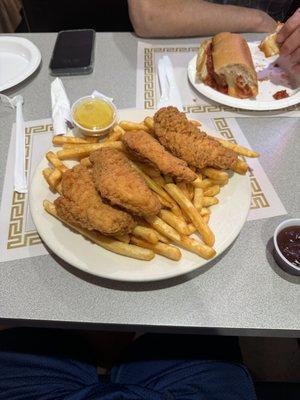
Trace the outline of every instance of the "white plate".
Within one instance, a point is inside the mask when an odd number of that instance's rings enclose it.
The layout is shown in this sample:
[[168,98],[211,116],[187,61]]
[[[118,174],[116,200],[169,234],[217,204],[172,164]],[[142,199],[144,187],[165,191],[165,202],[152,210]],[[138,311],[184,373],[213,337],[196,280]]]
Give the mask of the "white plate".
[[39,66],[41,59],[41,55],[39,50],[33,43],[26,39],[12,36],[2,36],[0,39],[0,91],[3,91],[17,85],[31,75]]
[[[207,261],[194,254],[182,250],[182,259],[178,262],[172,261],[158,255],[151,261],[141,261],[114,254],[90,242],[79,234],[75,233],[44,211],[42,203],[44,199],[53,200],[56,196],[51,193],[42,175],[42,170],[49,165],[44,157],[36,170],[31,184],[30,195],[30,204],[32,216],[37,229],[42,239],[53,252],[70,264],[86,272],[102,277],[114,280],[143,282],[166,279],[187,273],[205,265]],[[246,220],[250,204],[251,193],[249,177],[234,174],[229,183],[223,188],[218,196],[220,203],[212,208],[212,213],[210,225],[216,236],[215,248],[218,256],[235,240]],[[132,109],[119,110],[119,118],[139,122],[149,115],[153,115],[153,111],[148,111]]]
[[[257,81],[259,89],[256,98],[250,99],[239,99],[221,93],[203,83],[196,78],[196,65],[197,55],[188,63],[188,76],[191,83],[197,91],[209,98],[219,103],[236,108],[261,111],[266,110],[273,110],[280,109],[294,105],[300,102],[300,88],[296,89],[291,88],[282,70],[273,66],[277,56],[266,58],[264,55],[258,48],[259,42],[251,42],[248,43],[253,59],[256,71],[258,75],[258,79],[265,79]],[[290,97],[280,100],[276,100],[272,97],[277,91],[286,89]]]

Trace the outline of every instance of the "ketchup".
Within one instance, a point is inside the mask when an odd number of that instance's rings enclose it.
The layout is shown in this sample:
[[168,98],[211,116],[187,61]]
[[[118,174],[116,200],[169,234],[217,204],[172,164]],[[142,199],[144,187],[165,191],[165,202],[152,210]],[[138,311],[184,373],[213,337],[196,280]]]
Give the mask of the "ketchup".
[[276,100],[278,100],[289,97],[289,95],[286,90],[280,90],[282,91],[277,91],[274,95],[273,93],[273,98]]
[[300,266],[300,226],[290,226],[280,231],[277,236],[277,240],[278,246],[281,252],[285,258],[293,264],[298,267]]

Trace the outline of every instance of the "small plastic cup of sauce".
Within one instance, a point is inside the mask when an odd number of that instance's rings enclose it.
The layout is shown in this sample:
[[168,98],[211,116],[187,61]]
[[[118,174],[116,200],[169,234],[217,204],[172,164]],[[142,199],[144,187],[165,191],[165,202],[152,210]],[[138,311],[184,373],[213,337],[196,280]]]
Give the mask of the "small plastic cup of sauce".
[[276,229],[274,235],[273,240],[275,249],[274,250],[274,257],[278,264],[286,271],[295,275],[300,275],[300,218],[296,218],[283,221]]
[[115,123],[117,118],[117,110],[114,104],[110,101],[106,99],[95,96],[86,96],[79,99],[72,105],[71,109],[71,113],[74,123],[84,135],[89,136],[102,136],[107,134],[111,129]]

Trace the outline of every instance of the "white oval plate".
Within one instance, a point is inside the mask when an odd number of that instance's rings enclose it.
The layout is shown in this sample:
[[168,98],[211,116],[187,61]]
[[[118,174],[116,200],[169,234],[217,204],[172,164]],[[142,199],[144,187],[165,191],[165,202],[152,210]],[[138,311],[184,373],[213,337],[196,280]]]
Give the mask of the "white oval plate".
[[[223,94],[203,83],[196,78],[196,65],[197,55],[188,63],[188,78],[197,91],[209,98],[219,103],[236,108],[260,111],[280,109],[294,105],[300,102],[300,88],[296,89],[292,89],[287,81],[283,72],[279,68],[275,68],[273,64],[277,57],[277,56],[266,58],[262,52],[258,48],[259,42],[252,42],[248,43],[253,59],[256,71],[258,75],[258,79],[265,79],[258,81],[258,95],[252,99],[240,99]],[[276,100],[272,97],[277,91],[286,89],[290,97],[280,100]]]
[[41,55],[39,49],[30,41],[21,37],[7,36],[2,36],[0,39],[0,91],[3,91],[12,87],[22,82],[34,72],[39,66],[41,59]]
[[[178,262],[172,261],[158,255],[151,261],[140,261],[112,253],[92,243],[70,229],[44,211],[42,203],[45,198],[51,201],[57,196],[51,193],[42,175],[42,170],[49,166],[44,156],[35,172],[30,189],[30,204],[32,216],[37,229],[42,239],[51,250],[68,263],[86,272],[105,278],[121,281],[143,282],[160,280],[170,278],[190,272],[205,265],[209,262],[188,251],[182,250],[182,259]],[[234,174],[229,183],[223,188],[218,196],[220,203],[212,208],[212,213],[210,225],[216,236],[215,248],[218,256],[234,241],[246,221],[251,197],[250,180],[248,176],[242,176]],[[133,109],[119,110],[119,118],[139,122],[149,115],[153,115],[154,111],[148,111]]]

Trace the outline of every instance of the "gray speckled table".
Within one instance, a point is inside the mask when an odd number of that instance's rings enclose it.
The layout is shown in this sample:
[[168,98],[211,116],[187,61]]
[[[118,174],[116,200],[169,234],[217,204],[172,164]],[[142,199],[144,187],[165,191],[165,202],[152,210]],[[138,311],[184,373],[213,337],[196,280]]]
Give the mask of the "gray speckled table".
[[[105,281],[82,273],[55,257],[50,255],[0,264],[0,322],[41,326],[75,326],[104,329],[175,331],[222,334],[289,336],[300,336],[300,277],[289,276],[275,264],[271,254],[270,240],[277,224],[286,217],[300,217],[300,121],[295,118],[242,118],[238,121],[249,142],[262,154],[260,161],[288,212],[288,216],[247,222],[233,246],[207,268],[187,276],[164,282],[132,285]],[[119,108],[135,106],[136,64],[137,38],[130,34],[106,34],[97,35],[95,68],[92,75],[63,78],[65,86],[72,101],[96,88],[114,97]],[[48,65],[56,34],[27,34],[26,36],[40,48],[43,61],[40,70],[30,79],[6,94],[22,93],[25,99],[24,112],[26,120],[34,120],[50,116],[50,83],[53,79],[48,72]],[[13,114],[0,108],[0,180],[2,189]],[[176,43],[191,43],[189,40],[176,40]]]

